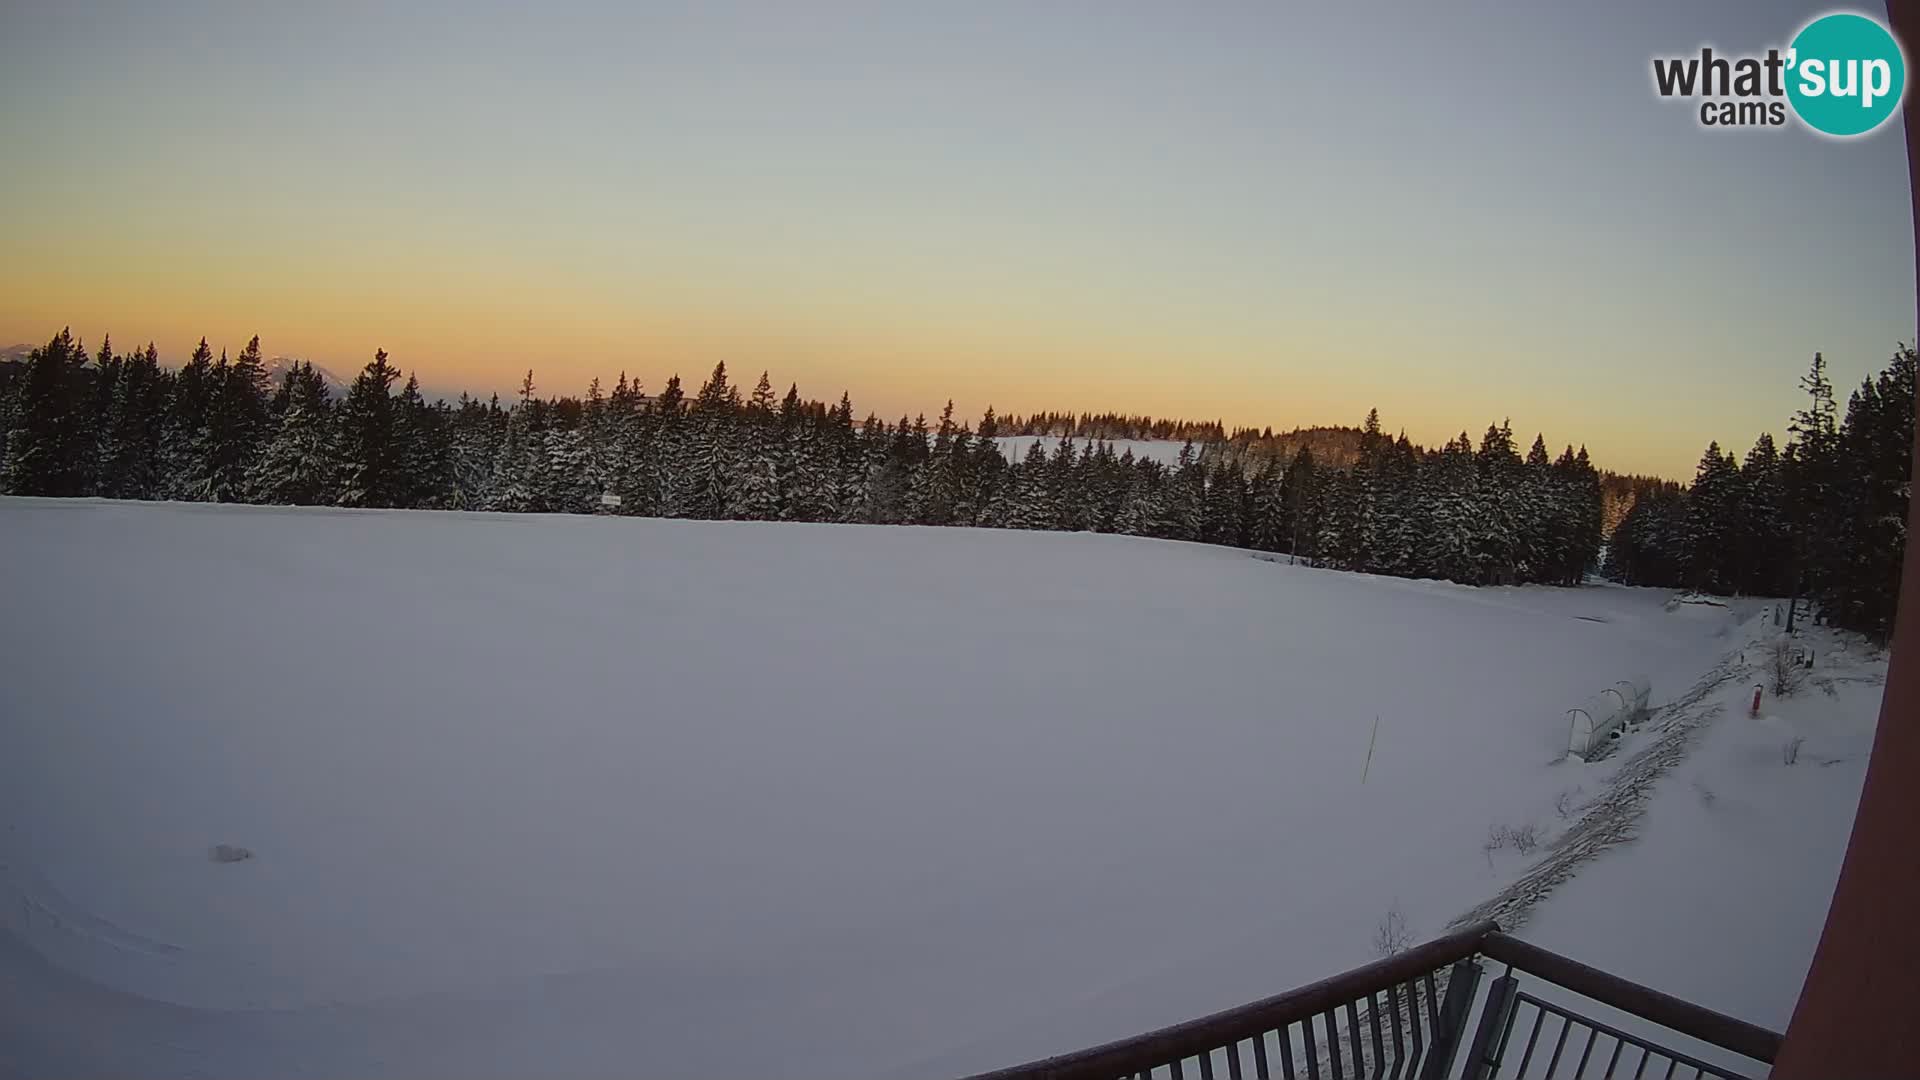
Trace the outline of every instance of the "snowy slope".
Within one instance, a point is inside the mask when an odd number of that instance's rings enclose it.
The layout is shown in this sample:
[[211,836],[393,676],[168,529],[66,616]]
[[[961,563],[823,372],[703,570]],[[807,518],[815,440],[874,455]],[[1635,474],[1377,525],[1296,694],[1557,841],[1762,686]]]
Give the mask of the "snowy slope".
[[[1086,1044],[1237,1003],[1368,960],[1373,927],[1396,902],[1423,937],[1514,878],[1518,856],[1482,857],[1489,824],[1535,819],[1566,784],[1564,708],[1622,676],[1647,674],[1661,702],[1738,644],[1735,613],[1667,612],[1663,593],[1626,589],[1478,589],[1287,567],[1227,549],[1133,538],[1042,533],[0,499],[0,657],[0,1048],[0,1074],[903,1077],[954,1074]],[[247,846],[255,859],[218,865],[205,853],[217,843]]]
[[[1136,460],[1153,460],[1165,465],[1174,465],[1185,442],[1179,441],[1157,440],[1122,440],[1106,440],[1117,457],[1131,451]],[[1043,436],[999,436],[996,441],[1009,461],[1023,460],[1033,442],[1040,442],[1047,453],[1052,454],[1060,441],[1059,437]],[[1093,440],[1077,438],[1070,440],[1078,450],[1083,451],[1097,443]],[[1194,451],[1197,458],[1204,444],[1194,443]]]
[[[277,389],[282,381],[284,376],[295,364],[303,362],[299,359],[276,355],[263,362],[270,389]],[[321,378],[331,398],[336,401],[342,400],[350,386],[349,382],[341,379],[327,368],[316,364],[314,368]]]

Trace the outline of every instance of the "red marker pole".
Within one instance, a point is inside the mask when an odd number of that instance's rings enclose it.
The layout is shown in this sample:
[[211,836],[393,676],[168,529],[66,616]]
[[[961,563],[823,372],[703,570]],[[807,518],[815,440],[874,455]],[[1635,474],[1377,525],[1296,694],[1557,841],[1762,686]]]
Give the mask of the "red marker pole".
[[1755,686],[1750,715],[1757,718],[1760,713],[1760,706],[1762,694],[1762,687],[1758,685]]

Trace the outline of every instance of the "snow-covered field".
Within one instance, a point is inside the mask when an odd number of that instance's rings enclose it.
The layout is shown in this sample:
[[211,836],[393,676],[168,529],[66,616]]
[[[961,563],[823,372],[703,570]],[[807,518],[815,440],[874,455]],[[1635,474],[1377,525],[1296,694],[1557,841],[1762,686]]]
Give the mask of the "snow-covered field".
[[[1391,906],[1424,938],[1519,875],[1526,857],[1481,849],[1491,824],[1556,826],[1561,791],[1599,791],[1626,753],[1589,765],[1563,760],[1566,708],[1623,676],[1648,675],[1656,704],[1677,696],[1754,631],[1751,608],[1666,610],[1664,593],[1610,587],[1478,589],[1288,567],[1235,550],[1124,537],[990,531],[0,500],[0,1074],[928,1077],[1011,1063],[1234,1005],[1369,960],[1374,929]],[[1637,843],[1602,856],[1536,911],[1528,936],[1623,973],[1779,1027],[1810,956],[1856,799],[1878,686],[1849,682],[1787,700],[1769,726],[1729,711],[1659,790]],[[1781,765],[1778,744],[1800,727],[1810,732],[1799,765]],[[217,843],[252,850],[241,863],[209,860]]]

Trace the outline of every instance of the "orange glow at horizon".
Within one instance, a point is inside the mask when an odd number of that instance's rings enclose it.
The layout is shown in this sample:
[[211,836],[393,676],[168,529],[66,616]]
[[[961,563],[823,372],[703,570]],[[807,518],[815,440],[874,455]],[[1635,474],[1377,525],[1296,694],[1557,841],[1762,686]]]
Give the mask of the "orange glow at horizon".
[[[0,172],[0,344],[39,343],[62,327],[125,347],[151,339],[175,363],[202,337],[231,352],[256,333],[269,353],[310,359],[348,379],[381,347],[433,393],[511,392],[529,367],[543,396],[576,395],[625,371],[653,389],[676,372],[691,391],[720,360],[747,386],[763,371],[819,400],[850,392],[859,416],[1034,411],[1113,412],[1261,427],[1353,425],[1377,407],[1387,428],[1429,446],[1510,418],[1518,438],[1586,446],[1602,468],[1689,478],[1708,439],[1740,452],[1798,407],[1797,379],[1817,349],[1846,389],[1914,337],[1904,160],[1897,137],[1837,145],[1791,131],[1737,139],[1705,137],[1643,94],[1581,99],[1582,124],[1542,123],[1544,98],[1487,93],[1478,68],[1434,71],[1429,58],[1483,47],[1487,26],[1425,7],[1399,13],[1401,35],[1380,38],[1372,16],[1349,10],[1141,10],[1103,21],[1025,4],[930,13],[899,6],[836,22],[794,10],[665,12],[641,3],[612,10],[499,10],[450,21],[417,9],[180,11],[133,6],[110,20],[64,4],[12,12],[0,46],[0,134],[16,167]],[[1604,33],[1616,12],[1543,10],[1503,20],[1518,83],[1610,87],[1647,57]],[[1429,72],[1433,101],[1471,94],[1478,110],[1409,110],[1398,85],[1353,84],[1322,55],[1274,56],[1302,36],[1375,40],[1381,63]],[[1651,37],[1686,42],[1716,16],[1674,7]],[[1552,43],[1592,39],[1594,50],[1572,55]]]

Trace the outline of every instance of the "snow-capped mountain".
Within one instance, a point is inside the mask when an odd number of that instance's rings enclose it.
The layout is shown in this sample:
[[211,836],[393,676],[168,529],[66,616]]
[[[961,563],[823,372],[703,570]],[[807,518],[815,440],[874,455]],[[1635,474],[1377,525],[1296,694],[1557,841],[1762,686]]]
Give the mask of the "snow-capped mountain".
[[[276,355],[264,360],[270,388],[277,388],[282,380],[285,373],[297,363],[302,362],[300,358],[281,356]],[[342,379],[322,365],[314,364],[314,368],[321,376],[331,397],[337,400],[345,394],[349,386],[348,381]]]

